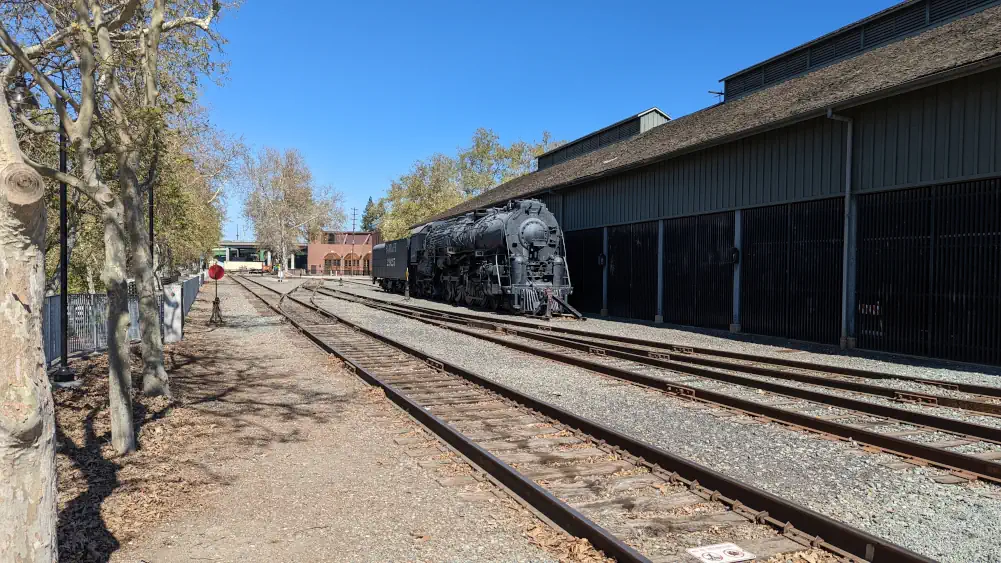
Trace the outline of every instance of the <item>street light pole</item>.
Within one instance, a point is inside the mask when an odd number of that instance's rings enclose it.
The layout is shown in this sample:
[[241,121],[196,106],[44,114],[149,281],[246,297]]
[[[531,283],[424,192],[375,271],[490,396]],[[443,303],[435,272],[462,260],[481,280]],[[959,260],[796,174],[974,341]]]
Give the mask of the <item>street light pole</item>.
[[[60,351],[61,355],[60,366],[55,376],[55,381],[66,382],[74,379],[73,373],[68,364],[68,247],[67,243],[68,233],[67,185],[64,181],[60,181],[60,295],[61,299],[60,316]],[[67,151],[62,114],[58,116],[59,171],[64,174],[67,172]],[[65,76],[61,81],[63,90],[65,90]]]
[[154,247],[155,249],[154,236],[154,186],[152,180],[148,184],[149,195],[148,193],[148,203],[149,223],[148,227],[149,235],[149,248],[151,264],[149,268],[153,269],[155,276],[155,260]]

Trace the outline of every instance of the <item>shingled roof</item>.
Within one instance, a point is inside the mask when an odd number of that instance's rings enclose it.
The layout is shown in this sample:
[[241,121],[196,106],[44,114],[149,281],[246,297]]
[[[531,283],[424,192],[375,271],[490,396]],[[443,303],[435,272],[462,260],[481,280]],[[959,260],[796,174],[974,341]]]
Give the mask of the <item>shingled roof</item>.
[[827,108],[848,104],[959,68],[997,62],[1001,56],[1001,6],[996,6],[937,27],[915,36],[879,48],[726,103],[713,106],[674,120],[628,140],[504,183],[433,218],[440,219],[608,175],[794,122],[825,114]]

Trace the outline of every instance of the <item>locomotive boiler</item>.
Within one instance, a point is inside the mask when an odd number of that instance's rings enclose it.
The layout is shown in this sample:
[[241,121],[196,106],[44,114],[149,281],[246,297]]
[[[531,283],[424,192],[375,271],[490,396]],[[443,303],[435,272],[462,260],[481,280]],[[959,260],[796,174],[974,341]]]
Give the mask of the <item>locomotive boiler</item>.
[[411,295],[453,303],[478,306],[493,310],[500,308],[529,315],[570,314],[579,315],[566,301],[572,290],[565,258],[563,234],[553,214],[539,200],[515,200],[502,207],[477,210],[456,218],[428,223],[414,229],[409,237],[377,245],[373,250],[373,278],[384,290],[402,293],[408,284]]

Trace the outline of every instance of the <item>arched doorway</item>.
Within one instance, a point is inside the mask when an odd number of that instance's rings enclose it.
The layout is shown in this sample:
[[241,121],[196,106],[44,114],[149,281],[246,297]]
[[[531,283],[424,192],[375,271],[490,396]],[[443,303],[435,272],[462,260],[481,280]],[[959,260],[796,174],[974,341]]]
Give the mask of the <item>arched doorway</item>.
[[371,263],[372,257],[371,253],[367,253],[362,260],[362,275],[371,275]]
[[341,258],[339,254],[331,252],[324,256],[324,264],[323,273],[327,275],[333,275],[339,273],[341,266]]
[[344,274],[349,275],[359,275],[361,272],[360,256],[353,252],[346,255],[344,259]]

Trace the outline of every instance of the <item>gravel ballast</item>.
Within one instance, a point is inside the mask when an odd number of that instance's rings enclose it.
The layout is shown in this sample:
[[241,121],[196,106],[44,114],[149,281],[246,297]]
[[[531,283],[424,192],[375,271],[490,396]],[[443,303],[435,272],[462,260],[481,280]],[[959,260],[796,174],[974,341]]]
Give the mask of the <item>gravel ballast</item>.
[[[720,416],[721,411],[617,382],[574,367],[518,353],[493,344],[359,305],[317,295],[317,303],[353,322],[546,401],[639,438],[657,446],[774,493],[938,560],[961,562],[986,561],[1001,545],[1001,488],[980,482],[959,485],[940,485],[930,479],[936,472],[921,468],[894,470],[882,465],[900,459],[886,455],[863,453],[856,444],[826,441],[771,424],[758,424],[743,416]],[[625,325],[632,336],[641,327]]]
[[[950,382],[974,384],[1001,388],[1001,369],[987,366],[953,363],[929,359],[899,357],[899,361],[861,357],[867,352],[831,353],[832,348],[821,345],[803,345],[814,350],[793,349],[782,346],[749,342],[700,332],[644,323],[626,322],[591,317],[585,322],[563,319],[545,321],[455,306],[425,299],[411,299],[409,304],[446,311],[457,311],[499,320],[514,319],[530,322],[543,326],[562,326],[596,333],[637,338],[680,345],[714,349],[816,363],[826,365],[932,379]],[[391,302],[401,302],[404,296],[384,292],[376,286],[357,282],[345,282],[343,286],[327,280],[326,285],[330,288]],[[873,384],[889,384],[877,381]]]

